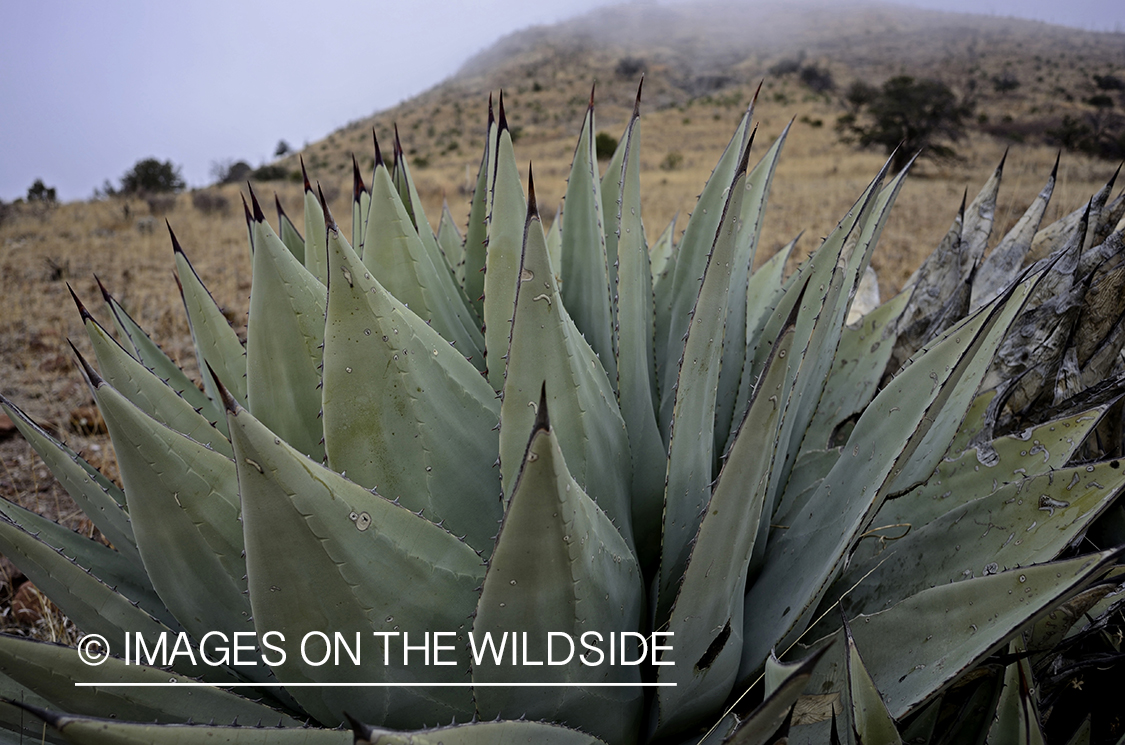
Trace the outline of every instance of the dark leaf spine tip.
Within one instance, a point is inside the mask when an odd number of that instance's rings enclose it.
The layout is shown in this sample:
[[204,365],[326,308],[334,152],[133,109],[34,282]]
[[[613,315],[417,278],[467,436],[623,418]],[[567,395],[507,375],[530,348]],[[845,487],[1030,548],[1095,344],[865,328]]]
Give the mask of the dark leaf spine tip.
[[0,698],[5,703],[23,709],[46,722],[57,729],[60,729],[65,722],[65,717],[63,715],[13,699],[7,698]]
[[113,299],[112,295],[108,291],[98,276],[94,273],[94,278],[97,284],[102,295],[103,299],[107,304],[112,303]]
[[227,411],[233,414],[237,414],[241,409],[241,407],[218,377],[209,363],[205,362],[208,373],[214,382]]
[[385,165],[384,161],[374,128],[372,130],[375,153],[375,168]]
[[488,106],[488,121],[487,121],[489,130],[491,130],[492,125],[495,123],[495,118],[493,106],[493,96],[491,91],[489,95]]
[[396,163],[402,158],[404,152],[401,143],[397,126],[397,122],[393,123],[394,139],[394,152]]
[[755,104],[761,91],[762,87],[764,83],[764,78],[760,80],[756,90],[752,99],[751,106]]
[[539,403],[536,412],[536,418],[533,427],[532,435],[540,431],[548,431],[550,427],[546,389],[546,384],[544,380],[541,385],[541,390]]
[[68,343],[71,347],[82,369],[84,374],[92,386],[96,388],[100,386],[105,382],[100,376],[88,363],[73,343],[68,339]]
[[299,158],[304,185],[304,190],[307,192],[311,191],[311,186],[305,165],[303,159],[303,154]]
[[498,121],[498,129],[502,132],[508,129],[508,128],[503,99],[503,90],[500,90],[498,110],[499,108]]
[[589,100],[588,106],[588,110],[593,110],[594,106],[594,102],[596,87],[596,79],[592,85]]
[[247,184],[250,194],[252,208],[254,220],[259,223],[265,223],[265,217],[252,186],[248,180]]
[[247,204],[245,195],[240,193],[240,195],[244,209],[245,219],[248,224],[252,222],[252,216],[248,205]]
[[275,191],[274,195],[275,199],[275,205],[278,216],[279,223],[287,216],[283,208],[278,195]]
[[538,216],[537,204],[535,194],[532,169],[532,165],[529,161],[528,178],[528,204],[527,217],[529,220]]
[[68,282],[66,285],[71,296],[76,305],[81,317],[84,323],[88,319],[92,320],[92,316],[80,300],[75,292]]
[[183,251],[174,232],[171,227],[170,222],[166,219],[166,224],[172,244],[172,247],[174,254],[183,254]]
[[1060,161],[1061,157],[1061,150],[1059,150],[1056,155],[1056,160],[1053,167],[1050,177],[1053,180],[1057,178],[1057,174]]
[[1010,147],[1006,147],[996,171],[998,174],[1002,173],[1006,160],[1010,150]]
[[642,96],[642,92],[644,80],[644,73],[642,73],[639,81],[632,117],[635,118],[639,118],[640,112],[640,105]]

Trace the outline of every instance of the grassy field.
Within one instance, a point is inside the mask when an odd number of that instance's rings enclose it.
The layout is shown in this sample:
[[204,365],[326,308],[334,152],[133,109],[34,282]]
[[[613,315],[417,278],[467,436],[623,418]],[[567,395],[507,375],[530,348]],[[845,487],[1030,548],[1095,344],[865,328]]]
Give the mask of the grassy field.
[[[228,209],[206,214],[193,206],[193,195],[182,194],[165,214],[153,215],[145,201],[120,199],[67,204],[51,209],[18,208],[0,224],[0,391],[115,479],[113,449],[105,432],[81,422],[92,399],[75,370],[69,341],[85,354],[90,351],[68,284],[99,319],[108,324],[95,276],[196,380],[195,359],[172,269],[171,245],[162,221],[166,217],[196,269],[237,330],[244,333],[250,283],[249,251],[239,195],[246,185],[226,185],[206,190],[226,200]],[[839,142],[832,126],[843,109],[837,93],[815,94],[792,75],[770,75],[767,70],[799,47],[830,70],[841,85],[860,76],[870,79],[925,62],[925,55],[901,61],[886,57],[899,52],[870,43],[867,56],[819,56],[813,38],[800,37],[795,46],[772,48],[727,65],[728,84],[704,93],[692,92],[672,51],[647,47],[642,123],[643,216],[650,241],[676,216],[678,237],[710,172],[762,79],[754,120],[759,126],[754,152],[761,153],[793,121],[774,182],[758,254],[759,263],[801,232],[801,253],[814,249],[883,165],[884,153],[858,151]],[[384,113],[348,125],[302,152],[310,175],[333,196],[330,206],[342,225],[350,225],[351,153],[357,155],[366,178],[373,163],[372,128],[389,155],[396,123],[428,215],[435,228],[444,202],[463,229],[483,143],[488,92],[504,87],[507,118],[518,135],[516,150],[526,186],[527,163],[534,164],[537,195],[548,225],[564,193],[574,145],[593,79],[597,79],[597,129],[620,137],[631,109],[638,76],[614,72],[637,49],[539,44],[513,49],[491,66],[479,60],[460,77]],[[947,230],[967,190],[971,200],[1009,148],[991,246],[1016,222],[1047,178],[1058,151],[1028,136],[1023,143],[975,129],[958,147],[961,159],[946,164],[920,163],[902,191],[873,260],[884,300],[895,293]],[[1125,51],[1104,63],[1105,35],[1062,32],[1052,37],[1040,23],[1016,55],[1020,39],[1006,37],[1009,72],[1028,82],[1016,95],[979,95],[978,110],[991,121],[1032,121],[1079,105],[1054,91],[1096,71],[1125,69]],[[93,529],[18,435],[0,441],[0,495],[90,534]],[[1117,164],[1067,152],[1060,163],[1058,182],[1045,224],[1080,206],[1110,178]],[[987,81],[1004,71],[1004,45],[990,44],[982,32],[949,45],[946,56],[957,63],[942,73]],[[270,216],[274,193],[301,228],[302,186],[293,180],[254,185]],[[1059,59],[1086,53],[1093,59],[1083,71],[1058,64]],[[295,157],[280,163],[294,172]],[[4,602],[13,584],[0,590]]]

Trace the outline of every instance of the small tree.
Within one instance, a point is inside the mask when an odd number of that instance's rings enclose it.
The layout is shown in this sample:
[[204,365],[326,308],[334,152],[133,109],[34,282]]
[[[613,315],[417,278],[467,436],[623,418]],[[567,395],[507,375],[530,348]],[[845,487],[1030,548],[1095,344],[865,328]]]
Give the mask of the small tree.
[[57,195],[55,187],[47,187],[44,183],[42,179],[36,179],[32,186],[28,188],[27,197],[27,201],[34,204],[53,205],[57,202]]
[[275,151],[274,156],[280,158],[292,152],[292,149],[288,142],[283,139],[278,141]]
[[611,134],[605,132],[601,132],[596,134],[595,145],[596,158],[599,160],[607,160],[612,158],[618,146],[618,140]]
[[900,76],[887,80],[878,90],[850,88],[846,97],[854,109],[838,118],[836,127],[843,141],[857,143],[861,147],[881,146],[889,154],[894,153],[892,169],[900,171],[919,149],[923,156],[936,160],[956,158],[956,152],[945,142],[957,142],[964,136],[966,124],[974,110],[970,101],[959,100],[952,90],[942,82],[928,79],[916,80],[910,76]]
[[124,174],[121,180],[121,192],[128,194],[153,193],[175,193],[183,190],[186,185],[178,167],[173,164],[170,160],[162,162],[154,158],[147,158],[137,162],[132,168]]

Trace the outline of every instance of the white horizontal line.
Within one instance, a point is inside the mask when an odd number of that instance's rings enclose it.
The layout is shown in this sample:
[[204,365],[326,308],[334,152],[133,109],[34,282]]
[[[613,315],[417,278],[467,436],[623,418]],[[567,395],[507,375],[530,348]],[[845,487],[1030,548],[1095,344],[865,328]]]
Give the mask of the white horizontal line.
[[612,682],[590,683],[564,682],[536,682],[514,683],[490,682],[465,683],[453,682],[418,683],[376,682],[357,682],[353,683],[333,682],[253,683],[246,682],[240,683],[172,682],[144,682],[140,683],[118,682],[76,682],[74,687],[186,687],[227,688],[308,687],[408,687],[412,688],[431,687],[577,687],[584,688],[607,687],[676,687],[678,683],[624,683]]

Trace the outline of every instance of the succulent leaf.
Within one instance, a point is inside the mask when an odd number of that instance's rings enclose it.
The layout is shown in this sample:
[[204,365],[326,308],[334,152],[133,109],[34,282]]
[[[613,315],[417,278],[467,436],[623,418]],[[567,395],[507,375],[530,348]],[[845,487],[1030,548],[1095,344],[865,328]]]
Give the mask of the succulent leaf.
[[[278,631],[293,645],[311,632],[339,632],[350,646],[358,633],[365,647],[373,642],[372,633],[418,633],[418,629],[459,632],[467,626],[483,571],[480,558],[470,547],[444,529],[317,464],[280,439],[244,409],[227,412],[236,453],[250,597],[255,627],[261,632]],[[343,723],[345,711],[394,727],[409,727],[411,722],[472,716],[471,698],[467,688],[330,688],[304,687],[289,690],[296,700],[321,722]],[[294,654],[272,670],[281,682],[400,682],[468,681],[467,651],[450,653],[459,662],[454,667],[385,665],[376,648],[369,647],[356,666],[345,656],[339,666],[312,666]]]
[[[264,219],[255,199],[253,272],[246,349],[248,406],[265,424],[302,452],[318,460],[323,459],[322,429],[319,418],[322,353],[326,299],[326,288],[318,278],[296,260]],[[311,235],[306,226],[306,239]]]
[[[76,650],[58,645],[0,635],[0,671],[30,688],[57,708],[79,715],[93,715],[111,710],[122,720],[171,723],[192,721],[259,722],[273,726],[300,727],[302,723],[282,712],[233,693],[210,686],[192,687],[188,696],[182,688],[143,685],[143,684],[190,683],[194,679],[175,673],[111,656],[93,668],[81,659]],[[119,684],[115,686],[76,686],[75,682]],[[111,649],[124,649],[124,645],[115,647],[111,641]],[[142,685],[122,686],[130,683]]]
[[510,499],[526,447],[526,435],[535,422],[542,386],[546,385],[548,404],[556,420],[555,432],[573,477],[594,501],[605,511],[629,544],[633,546],[630,491],[631,472],[621,466],[631,462],[628,435],[611,386],[599,359],[577,330],[564,307],[546,249],[544,233],[532,199],[528,209],[513,322],[501,405],[500,464],[504,495]]
[[83,310],[83,319],[86,330],[97,357],[101,375],[113,388],[154,419],[204,445],[229,456],[232,452],[228,439],[167,384],[120,346],[96,320]]
[[493,390],[472,364],[425,322],[385,290],[335,231],[330,229],[328,242],[330,279],[327,324],[325,333],[323,406],[326,449],[330,466],[356,483],[372,489],[435,522],[441,522],[456,535],[466,535],[469,545],[489,551],[502,513],[500,479],[494,463],[500,440],[495,428],[501,411]]
[[461,292],[435,244],[433,249],[438,255],[432,255],[414,227],[386,166],[377,164],[372,186],[372,204],[364,240],[363,261],[369,271],[385,288],[450,342],[480,370],[484,370],[483,339],[479,331],[479,324],[463,301]]
[[613,384],[617,381],[615,351],[614,316],[612,295],[616,294],[616,251],[607,259],[606,218],[603,212],[597,161],[594,150],[594,107],[591,93],[591,103],[587,110],[573,159],[565,199],[565,225],[561,233],[561,249],[562,265],[558,268],[562,278],[561,293],[563,302],[575,325],[597,355]]
[[[208,368],[216,375],[221,383],[242,405],[246,405],[246,350],[177,242],[174,242],[177,276],[200,369],[204,374],[204,382],[212,402],[222,401],[216,386],[207,372]],[[225,427],[225,417],[216,420],[216,425]],[[211,404],[212,408],[218,413],[217,405]]]
[[[635,631],[641,626],[644,601],[644,581],[631,549],[605,512],[590,499],[570,472],[548,415],[549,403],[545,390],[537,405],[536,419],[484,580],[471,633],[482,651],[488,634],[498,651],[501,639],[508,641],[513,657],[519,641],[522,664],[510,663],[506,653],[473,655],[473,683],[495,682],[640,683],[640,667],[632,663],[648,656],[648,645],[638,648]],[[612,742],[633,743],[639,733],[644,697],[640,687],[536,688],[476,687],[476,707],[483,717],[564,718],[568,723]],[[595,658],[586,643],[600,648],[602,664],[589,663]],[[613,637],[616,644],[613,665],[605,659]],[[569,653],[564,664],[551,663]],[[552,651],[551,634],[559,634]],[[620,632],[634,632],[627,640]]]
[[677,684],[658,690],[661,719],[658,731],[668,732],[683,728],[720,706],[734,687],[741,657],[744,606],[741,597],[768,487],[774,451],[768,445],[775,440],[781,413],[780,406],[789,378],[795,319],[791,318],[775,345],[744,421],[737,432],[726,463],[702,519],[668,625],[676,640],[675,666],[661,667],[658,680]]
[[670,408],[666,420],[670,425],[659,582],[656,589],[655,626],[659,628],[667,619],[688,562],[691,544],[711,496],[715,443],[714,439],[717,385],[720,369],[730,283],[737,280],[733,265],[749,150],[747,146],[729,189],[712,249],[708,255],[703,280],[691,318],[678,367],[678,380],[662,403]]
[[221,411],[215,401],[197,387],[195,383],[176,365],[99,282],[106,304],[111,313],[120,340],[128,352],[130,347],[134,356],[177,392],[208,420],[218,422],[221,418]]

